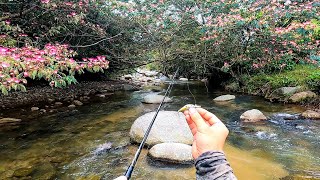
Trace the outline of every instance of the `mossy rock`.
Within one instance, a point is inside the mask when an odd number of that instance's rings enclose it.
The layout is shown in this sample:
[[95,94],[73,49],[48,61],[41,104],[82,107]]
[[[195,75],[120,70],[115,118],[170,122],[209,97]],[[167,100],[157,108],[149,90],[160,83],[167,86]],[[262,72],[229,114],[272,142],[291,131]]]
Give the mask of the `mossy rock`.
[[90,175],[83,177],[78,178],[77,180],[100,180],[101,178],[101,176],[95,174],[91,174],[93,175]]
[[13,176],[18,177],[24,177],[28,176],[32,173],[34,169],[32,168],[20,168],[16,170],[15,170],[13,174]]

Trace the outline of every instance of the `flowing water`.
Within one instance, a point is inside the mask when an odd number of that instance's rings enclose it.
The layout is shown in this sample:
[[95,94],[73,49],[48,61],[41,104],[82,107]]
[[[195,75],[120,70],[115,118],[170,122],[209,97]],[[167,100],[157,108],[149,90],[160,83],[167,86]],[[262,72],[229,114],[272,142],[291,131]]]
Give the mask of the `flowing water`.
[[[16,126],[0,127],[0,179],[112,179],[124,173],[131,161],[138,146],[130,144],[129,131],[134,120],[142,114],[155,110],[157,105],[142,104],[141,100],[144,95],[151,93],[149,90],[134,92],[119,92],[109,98],[82,106],[71,112],[63,112],[31,118]],[[216,114],[230,128],[230,133],[225,150],[229,161],[239,179],[293,179],[320,179],[320,121],[302,120],[285,120],[279,115],[264,123],[256,124],[244,124],[239,121],[240,114],[247,110],[255,108],[263,111],[266,115],[271,116],[276,113],[287,113],[294,114],[302,112],[304,109],[298,106],[273,103],[268,102],[261,98],[238,94],[234,101],[223,103],[215,103],[211,100],[217,96],[226,93],[221,91],[208,92],[202,83],[190,84],[190,89],[194,94],[198,104]],[[132,179],[195,179],[195,168],[191,166],[183,166],[154,162],[147,155],[147,150],[143,149],[133,175]],[[164,104],[165,109],[175,111],[185,104],[194,103],[193,98],[184,83],[175,85],[171,93],[174,103]]]

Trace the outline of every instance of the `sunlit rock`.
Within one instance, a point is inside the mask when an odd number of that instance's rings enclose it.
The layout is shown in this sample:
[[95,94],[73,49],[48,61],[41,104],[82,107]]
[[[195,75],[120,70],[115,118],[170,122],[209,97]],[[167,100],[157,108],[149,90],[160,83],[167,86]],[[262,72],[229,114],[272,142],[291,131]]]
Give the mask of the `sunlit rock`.
[[39,109],[39,107],[31,107],[31,111],[38,111]]
[[74,100],[73,103],[74,105],[78,106],[82,106],[84,104],[82,102],[78,100]]
[[0,118],[0,125],[5,124],[15,124],[20,122],[21,120],[22,119],[10,118]]
[[314,92],[310,91],[303,91],[305,92],[301,92],[293,94],[289,99],[289,101],[294,103],[301,102],[308,99],[316,98],[317,96]]
[[215,101],[229,101],[235,99],[235,96],[233,95],[227,94],[229,95],[225,95],[219,96],[213,99]]
[[302,113],[302,117],[309,119],[311,119],[320,120],[320,113],[316,111],[310,110],[308,110]]
[[[146,96],[143,98],[143,101],[144,103],[153,104],[161,103],[164,97],[165,96],[155,94],[151,94]],[[169,103],[167,102],[172,102],[172,99],[168,97],[166,97],[164,101],[164,102]]]
[[149,156],[154,159],[157,160],[167,162],[183,164],[192,164],[193,162],[192,151],[192,147],[189,145],[178,143],[162,143],[154,146],[149,150]]
[[182,78],[179,78],[180,81],[188,81],[188,78],[180,77]]
[[[193,137],[189,128],[186,122],[185,116],[181,113],[174,111],[160,111],[154,123],[148,138],[146,144],[151,145],[168,142],[175,143],[192,144],[193,140]],[[150,112],[139,117],[135,121],[131,127],[130,131],[130,135],[131,139],[135,142],[140,143],[153,117],[156,112]]]
[[240,119],[244,122],[256,122],[260,121],[267,120],[267,117],[260,111],[256,109],[251,109],[253,110],[249,110],[243,113],[240,117]]

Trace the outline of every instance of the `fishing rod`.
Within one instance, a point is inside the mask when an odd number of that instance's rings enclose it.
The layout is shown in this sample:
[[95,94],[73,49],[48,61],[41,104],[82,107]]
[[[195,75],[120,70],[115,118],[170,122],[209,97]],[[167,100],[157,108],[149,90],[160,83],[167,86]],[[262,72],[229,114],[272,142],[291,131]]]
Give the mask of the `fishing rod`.
[[173,77],[172,78],[170,83],[160,104],[154,116],[153,117],[152,121],[151,121],[147,130],[139,146],[138,150],[137,150],[133,159],[124,176],[126,176],[128,180],[130,179],[135,166],[142,150],[148,137],[152,127],[159,112],[165,100],[166,96],[170,94],[173,84],[175,78],[179,70],[179,67],[178,67]]

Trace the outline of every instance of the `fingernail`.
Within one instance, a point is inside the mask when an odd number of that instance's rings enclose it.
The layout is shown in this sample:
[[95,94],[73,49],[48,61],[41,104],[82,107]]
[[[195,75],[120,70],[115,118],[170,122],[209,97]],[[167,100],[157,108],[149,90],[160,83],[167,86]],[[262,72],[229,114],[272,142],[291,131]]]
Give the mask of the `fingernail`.
[[196,113],[197,112],[195,108],[192,107],[190,108],[189,109],[190,114]]

